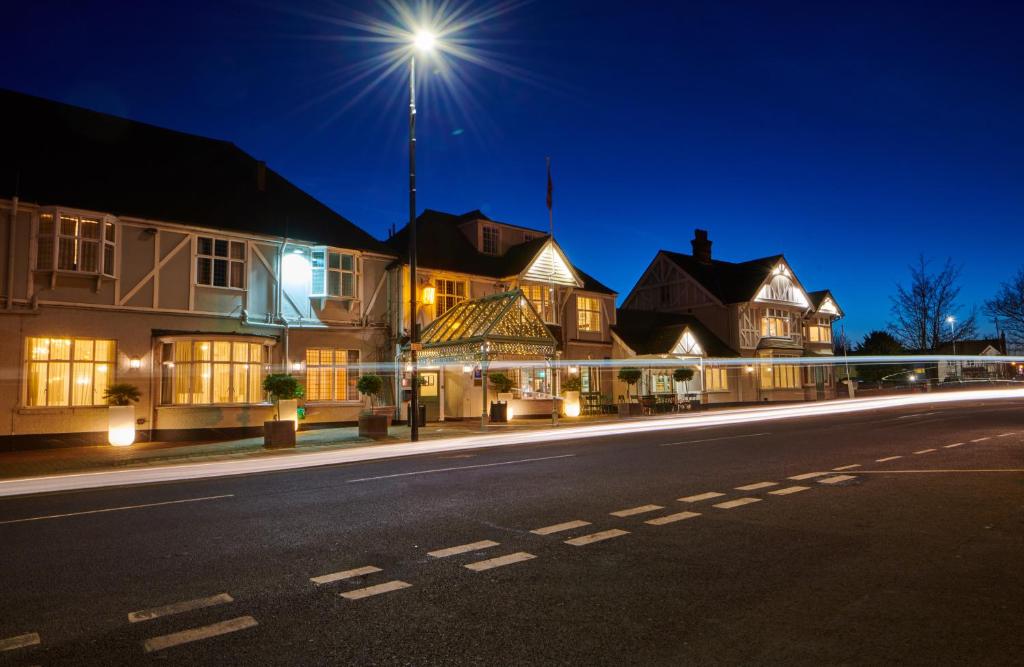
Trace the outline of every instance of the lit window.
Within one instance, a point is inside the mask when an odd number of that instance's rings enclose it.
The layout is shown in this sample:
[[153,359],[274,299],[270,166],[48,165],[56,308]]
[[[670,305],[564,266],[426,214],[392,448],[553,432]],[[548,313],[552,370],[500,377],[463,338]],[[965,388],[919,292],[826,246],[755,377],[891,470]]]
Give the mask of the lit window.
[[675,392],[675,384],[671,373],[659,370],[653,370],[651,375],[652,387],[652,393],[657,394],[666,394]]
[[31,337],[27,340],[27,381],[26,406],[80,406],[105,405],[104,392],[113,381],[115,356],[115,341],[108,340]]
[[761,335],[765,337],[789,337],[790,333],[790,315],[785,311],[777,309],[767,309],[761,319]]
[[356,255],[332,250],[322,247],[312,249],[312,295],[348,298],[356,298],[358,289],[359,259]]
[[797,388],[801,387],[800,370],[798,366],[791,364],[760,364],[760,384],[763,389],[788,389]]
[[109,276],[113,278],[115,271],[115,250],[116,230],[113,223],[99,217],[91,217],[59,211],[40,213],[36,243],[36,269]]
[[728,385],[727,368],[723,367],[706,366],[704,370],[704,387],[705,391],[711,392],[728,391]]
[[581,367],[579,371],[581,383],[581,392],[585,394],[588,393],[598,393],[600,390],[600,374],[598,369],[594,367]]
[[359,401],[359,395],[356,386],[359,377],[358,366],[360,355],[359,351],[327,348],[311,348],[306,350],[306,400],[311,401]]
[[555,312],[552,296],[552,288],[548,286],[534,285],[522,285],[521,289],[525,297],[528,299],[543,321],[549,323],[556,323]]
[[218,287],[245,288],[246,247],[244,242],[219,238],[201,236],[197,238],[196,255],[196,284]]
[[266,402],[266,395],[262,388],[264,364],[269,357],[266,344],[226,339],[218,340],[183,340],[163,344],[163,366],[161,400],[163,404],[188,405],[227,404],[257,404]]
[[499,228],[492,226],[482,226],[481,230],[482,238],[482,253],[496,255],[499,253],[499,243],[500,233]]
[[831,323],[828,318],[817,318],[810,323],[808,327],[808,338],[810,342],[815,342],[828,343],[832,342],[832,332]]
[[579,331],[592,332],[600,332],[601,328],[600,303],[597,298],[577,296],[577,318]]
[[435,317],[438,317],[456,305],[466,300],[466,285],[463,281],[443,279],[438,279],[435,284],[436,288]]

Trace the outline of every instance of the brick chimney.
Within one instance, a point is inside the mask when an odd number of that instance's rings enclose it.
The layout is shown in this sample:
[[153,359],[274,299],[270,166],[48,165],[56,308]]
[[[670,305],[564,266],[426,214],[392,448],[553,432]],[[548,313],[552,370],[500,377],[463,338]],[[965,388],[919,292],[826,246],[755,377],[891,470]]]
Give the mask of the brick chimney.
[[700,263],[707,264],[711,264],[711,251],[712,243],[708,238],[708,231],[701,229],[695,229],[694,237],[691,241],[693,257]]

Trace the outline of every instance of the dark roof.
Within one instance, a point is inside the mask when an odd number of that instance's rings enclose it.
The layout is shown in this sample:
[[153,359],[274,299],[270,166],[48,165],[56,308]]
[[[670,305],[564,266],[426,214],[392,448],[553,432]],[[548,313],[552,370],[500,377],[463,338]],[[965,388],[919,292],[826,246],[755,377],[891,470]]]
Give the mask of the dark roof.
[[823,302],[827,298],[831,298],[836,307],[839,308],[838,303],[834,296],[828,289],[820,290],[809,292],[807,294],[812,308],[815,312],[820,308]]
[[[517,275],[524,271],[550,237],[545,234],[509,248],[504,255],[496,256],[480,253],[459,227],[463,223],[479,219],[491,220],[478,210],[456,215],[427,208],[417,219],[417,264],[425,268],[497,278],[504,278]],[[389,247],[405,261],[407,255],[409,230],[407,225],[386,241]],[[577,268],[573,267],[583,282],[583,290],[615,295],[614,291]]]
[[[958,355],[980,355],[987,347],[991,346],[1002,354],[1005,354],[1004,347],[1004,341],[999,338],[986,339],[958,340],[955,344],[955,353]],[[940,346],[933,354],[950,355],[954,354],[954,346],[951,341]]]
[[617,313],[617,323],[611,327],[615,334],[638,355],[657,354],[668,354],[688,326],[708,357],[738,357],[738,353],[721,340],[693,315],[624,309],[619,309]]
[[0,89],[0,126],[5,127],[5,140],[0,159],[0,197],[9,198],[17,194],[22,200],[42,205],[59,205],[140,218],[226,230],[278,236],[354,249],[392,254],[379,241],[231,143],[167,129],[40,98]]
[[690,255],[664,250],[658,251],[676,264],[724,304],[746,302],[753,298],[757,290],[771,271],[783,257],[781,254],[738,263],[712,259],[710,263],[703,263]]

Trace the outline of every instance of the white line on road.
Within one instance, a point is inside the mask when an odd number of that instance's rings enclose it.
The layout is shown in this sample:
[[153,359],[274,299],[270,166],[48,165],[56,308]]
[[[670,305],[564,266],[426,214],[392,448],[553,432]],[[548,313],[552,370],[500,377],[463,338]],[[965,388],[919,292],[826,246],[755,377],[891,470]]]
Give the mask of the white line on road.
[[499,545],[499,543],[491,540],[484,540],[476,542],[465,544],[428,552],[428,555],[435,558],[443,558],[468,552],[481,550]]
[[162,650],[183,644],[226,634],[257,626],[257,620],[250,616],[245,616],[201,627],[147,639],[142,643],[146,653]]
[[717,437],[713,438],[701,439],[668,443],[663,443],[658,446],[662,447],[682,445],[717,441],[756,437],[770,435],[770,433],[765,432],[763,433],[747,434],[741,435]]
[[840,471],[852,469],[856,468],[861,467],[861,464],[849,464],[851,465],[846,465],[838,467],[833,468],[833,471]]
[[893,456],[877,459],[876,458],[876,462],[886,462],[899,459],[903,456],[899,455],[897,456]]
[[13,650],[26,647],[40,644],[41,641],[38,633],[33,632],[0,640],[0,652]]
[[925,413],[918,413],[897,417],[897,419],[904,419],[916,417],[928,416],[938,414],[937,412],[927,412]]
[[778,486],[778,483],[774,482],[764,481],[766,482],[761,482],[749,484],[744,486],[735,487],[736,490],[749,491],[757,490],[774,486]]
[[387,479],[410,476],[435,473],[500,466],[564,458],[575,457],[575,454],[565,454],[563,455],[531,458],[508,461],[493,463],[441,468],[371,477],[353,479],[347,480],[347,483],[355,483]]
[[724,496],[724,493],[716,492],[708,492],[700,494],[676,499],[680,502],[694,503],[719,497]]
[[339,594],[344,598],[352,600],[357,600],[411,587],[412,585],[406,582],[398,580],[393,581],[341,593]]
[[610,515],[618,517],[626,517],[658,510],[664,509],[663,506],[652,504],[611,512]]
[[1001,473],[1010,472],[1015,473],[1024,472],[1024,468],[1012,468],[1008,469],[933,469],[911,470],[862,471],[860,474],[877,474],[881,475],[888,474],[925,473]]
[[774,495],[788,495],[802,491],[809,490],[810,487],[802,486],[792,486],[768,492],[769,494]]
[[700,513],[686,511],[658,517],[645,521],[646,524],[653,525],[663,525],[700,516]]
[[830,474],[829,472],[811,472],[797,475],[789,477],[788,479],[800,481],[801,480],[811,479],[817,477],[824,476]]
[[334,582],[383,571],[379,568],[374,566],[365,566],[363,567],[333,573],[311,578],[310,581],[318,586]]
[[929,453],[937,451],[935,448],[929,448],[921,450],[920,450],[913,452],[913,454],[918,455]]
[[472,563],[465,565],[464,567],[473,571],[483,571],[512,564],[529,560],[536,558],[535,555],[525,552],[517,552],[512,554]]
[[837,476],[816,480],[822,484],[836,484],[842,482],[851,480],[857,477],[850,475],[837,475]]
[[227,592],[216,595],[174,603],[140,611],[135,611],[128,614],[128,622],[133,623],[140,622],[185,612],[233,602],[233,598]]
[[761,501],[763,499],[751,497],[746,497],[742,498],[736,499],[713,505],[714,507],[722,509],[731,509],[754,503]]
[[19,519],[0,521],[0,525],[61,518],[117,511],[137,509],[161,506],[196,502],[234,497],[234,493],[214,496],[203,497],[126,506],[59,514],[32,517]]
[[953,448],[961,446],[965,444],[966,443],[961,442],[957,442],[959,443],[955,443],[948,445],[944,446],[944,448]]
[[628,531],[617,529],[611,529],[574,538],[565,541],[564,543],[576,546],[581,546],[629,534]]
[[986,441],[992,438],[990,437],[982,437],[970,440],[971,443],[976,443]]
[[579,520],[572,521],[566,522],[532,530],[531,533],[539,535],[548,535],[576,528],[590,525],[590,522]]

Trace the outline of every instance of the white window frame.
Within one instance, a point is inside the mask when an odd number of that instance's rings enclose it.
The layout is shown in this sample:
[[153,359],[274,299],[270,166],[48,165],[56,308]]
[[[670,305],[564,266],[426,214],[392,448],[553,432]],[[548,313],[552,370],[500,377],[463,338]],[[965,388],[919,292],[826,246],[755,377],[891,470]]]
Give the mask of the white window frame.
[[[824,317],[812,319],[808,326],[808,342],[817,343],[833,343],[832,326],[830,318]],[[822,338],[822,332],[828,334]]]
[[[116,383],[118,345],[115,339],[66,336],[37,335],[24,337],[25,359],[23,370],[22,395],[22,405],[29,409],[98,407],[107,405],[106,400],[96,398],[95,384],[97,378],[105,374],[107,387]],[[45,364],[47,369],[47,377],[49,381],[51,367],[58,365],[67,366],[67,394],[63,403],[52,402],[48,385],[44,392],[44,404],[30,404],[29,388],[31,368],[35,364]],[[93,401],[88,403],[74,403],[75,366],[90,365],[90,371]],[[97,360],[93,351],[91,359],[76,359],[77,347],[87,343],[95,349],[96,342],[111,342],[112,354],[110,359]],[[51,359],[52,344],[54,340],[69,340],[68,359]],[[47,359],[33,358],[33,352],[30,348],[33,340],[47,340]]]
[[[196,407],[251,406],[265,405],[269,403],[268,397],[262,390],[262,383],[270,369],[273,345],[266,340],[245,336],[215,336],[161,338],[161,369],[159,403],[162,408],[186,406]],[[258,366],[260,395],[243,402],[216,402],[217,393],[215,365],[225,365],[229,367],[228,378],[228,395],[235,395],[235,366]],[[250,357],[245,361],[235,360],[234,355],[234,343],[243,343],[248,346],[257,345],[261,347],[263,359],[253,362]],[[189,369],[189,401],[175,401],[178,385],[178,375],[184,367]],[[196,400],[198,384],[197,379],[207,369],[210,376],[201,378],[209,381],[209,401]],[[230,361],[214,360],[214,343],[231,343],[231,357]],[[174,361],[173,352],[175,344],[187,344],[191,346],[191,360],[186,362]],[[207,359],[199,359],[196,350],[202,344],[209,345]],[[249,381],[248,373],[253,370],[248,367],[246,381],[248,395]],[[172,399],[168,401],[168,390]],[[203,364],[209,368],[202,369]]]
[[[768,308],[761,313],[761,323],[760,332],[762,337],[773,338],[789,338],[792,334],[792,314],[782,309]],[[785,330],[784,334],[776,330],[778,329],[772,326],[775,323],[779,323]]]
[[[315,246],[311,252],[312,280],[310,295],[314,297],[350,300],[358,300],[360,296],[360,288],[362,275],[362,258],[359,253],[326,246]],[[351,276],[351,294],[344,294],[345,275]],[[331,280],[332,275],[337,275],[337,294],[332,289]],[[345,269],[346,257],[351,261],[351,269]],[[332,266],[332,260],[337,257],[337,266]]]
[[[194,252],[195,282],[196,286],[235,290],[245,290],[247,281],[248,253],[248,243],[244,240],[229,237],[206,234],[196,234],[195,239]],[[217,262],[224,262],[225,269],[226,284],[220,285],[215,282]],[[209,282],[202,282],[200,266],[203,260],[210,261]],[[241,265],[241,285],[232,284],[233,269],[234,265]],[[227,255],[221,255],[217,254],[217,242],[227,243]],[[205,253],[200,250],[203,239],[210,239],[210,253]],[[242,247],[242,257],[235,257],[232,250],[237,247]]]
[[[67,274],[103,277],[112,279],[117,277],[117,248],[119,240],[119,226],[116,219],[111,216],[73,209],[59,208],[47,208],[39,211],[35,219],[34,250],[33,265],[35,270]],[[95,270],[86,270],[79,267],[79,262],[73,261],[71,266],[61,267],[61,246],[73,248],[73,255],[76,260],[86,244],[95,244],[97,256]],[[82,235],[80,226],[83,220],[98,223],[100,230],[98,236],[92,238]],[[41,262],[40,251],[44,248],[43,239],[50,239],[49,257],[48,262]],[[76,228],[71,233],[65,233],[62,228],[62,223],[65,218],[73,220]],[[49,233],[43,233],[44,217],[48,217],[52,226]],[[71,244],[62,244],[62,240]]]
[[[360,375],[359,368],[361,354],[360,350],[321,346],[306,348],[304,357],[307,393],[306,402],[314,404],[324,404],[357,403],[361,400],[353,377],[357,382]],[[310,381],[310,370],[325,370],[329,371],[331,398],[315,397],[312,390],[314,385]],[[309,364],[309,353],[312,349],[321,353],[329,350],[332,354],[332,360],[330,364]],[[346,386],[345,391],[345,398],[336,398],[338,392],[336,371],[340,369],[345,371]],[[340,364],[335,362],[334,355],[338,352],[344,352],[346,356],[346,363]]]

